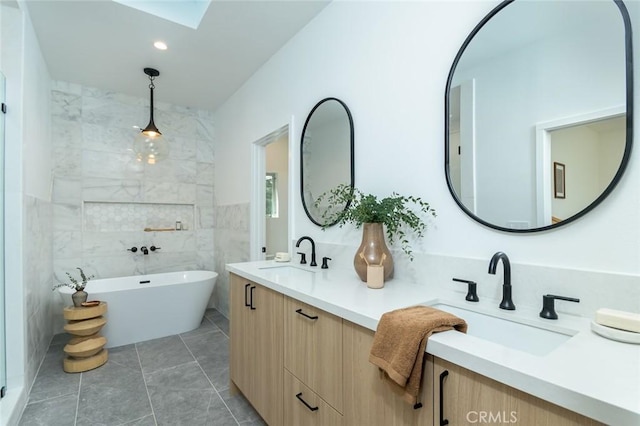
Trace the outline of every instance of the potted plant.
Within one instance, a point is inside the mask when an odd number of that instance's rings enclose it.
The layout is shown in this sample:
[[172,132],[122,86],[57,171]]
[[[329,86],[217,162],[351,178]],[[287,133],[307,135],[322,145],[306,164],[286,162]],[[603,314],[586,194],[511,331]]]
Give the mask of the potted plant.
[[81,307],[83,302],[86,302],[88,295],[84,290],[86,286],[88,281],[94,277],[94,274],[87,277],[81,268],[77,267],[80,272],[80,276],[81,282],[70,274],[69,272],[65,272],[68,277],[70,282],[60,283],[53,286],[53,290],[64,286],[69,287],[76,290],[72,295],[72,300],[75,307]]
[[[322,194],[316,201],[316,206],[327,207],[322,215],[323,223],[330,224],[337,224],[341,227],[348,223],[352,223],[358,228],[363,227],[363,235],[362,242],[354,258],[354,266],[361,280],[367,281],[367,265],[384,265],[384,280],[393,278],[393,259],[384,239],[385,229],[389,243],[393,244],[399,240],[401,248],[412,262],[413,258],[412,249],[406,234],[410,232],[417,237],[422,237],[428,226],[422,216],[429,215],[436,217],[436,211],[426,202],[419,197],[400,195],[394,192],[391,196],[380,199],[371,194],[365,194],[359,190],[348,185],[342,184],[335,188]],[[339,208],[346,205],[344,209]]]

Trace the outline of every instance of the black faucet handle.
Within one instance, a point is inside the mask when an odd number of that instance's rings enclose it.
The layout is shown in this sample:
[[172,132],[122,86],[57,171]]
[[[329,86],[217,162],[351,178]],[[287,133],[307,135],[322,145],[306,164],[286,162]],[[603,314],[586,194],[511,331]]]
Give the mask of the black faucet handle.
[[153,252],[157,250],[160,250],[161,248],[162,247],[157,247],[153,245],[148,249],[151,250]]
[[468,291],[465,300],[472,302],[478,302],[479,298],[477,294],[477,283],[473,281],[469,280],[462,279],[456,278],[452,278],[453,281],[467,283],[468,285]]
[[301,255],[300,264],[305,264],[307,263],[306,258],[306,253],[302,252],[298,252],[296,253]]
[[322,261],[321,269],[328,269],[328,260],[332,260],[332,259],[328,257],[324,257],[323,256]]
[[133,253],[137,252],[138,248],[137,247],[133,247],[129,249],[127,249],[127,251],[131,251]]
[[554,320],[559,318],[555,310],[555,304],[554,302],[556,299],[561,300],[579,303],[581,301],[577,298],[574,298],[549,294],[543,296],[543,306],[539,316],[546,319],[550,319]]

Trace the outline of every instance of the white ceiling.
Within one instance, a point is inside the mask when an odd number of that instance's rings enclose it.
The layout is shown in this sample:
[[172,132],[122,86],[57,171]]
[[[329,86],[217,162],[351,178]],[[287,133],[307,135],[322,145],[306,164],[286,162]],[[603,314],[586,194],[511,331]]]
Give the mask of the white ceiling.
[[[198,28],[194,29],[160,18],[109,0],[26,0],[29,12],[52,79],[71,82],[141,97],[148,97],[148,78],[143,72],[144,67],[157,68],[161,74],[155,81],[155,100],[210,110],[215,110],[226,100],[263,64],[328,4],[330,0],[271,1],[261,0],[248,1],[242,0],[212,1]],[[152,46],[155,40],[162,40],[168,44],[168,51],[159,51]],[[181,0],[159,0],[164,2]]]

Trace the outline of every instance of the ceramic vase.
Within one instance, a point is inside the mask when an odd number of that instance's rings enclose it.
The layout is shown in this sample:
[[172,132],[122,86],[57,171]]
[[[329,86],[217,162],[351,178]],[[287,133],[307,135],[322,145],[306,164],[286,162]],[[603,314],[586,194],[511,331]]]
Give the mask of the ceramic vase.
[[82,303],[86,302],[88,297],[88,293],[82,290],[79,290],[75,292],[71,295],[74,306],[75,307],[81,307]]
[[361,244],[357,250],[354,259],[354,267],[358,275],[362,281],[367,282],[367,265],[378,265],[382,264],[384,268],[384,280],[386,281],[393,278],[394,266],[392,255],[387,246],[385,240],[383,223],[363,223],[363,229],[362,240]]

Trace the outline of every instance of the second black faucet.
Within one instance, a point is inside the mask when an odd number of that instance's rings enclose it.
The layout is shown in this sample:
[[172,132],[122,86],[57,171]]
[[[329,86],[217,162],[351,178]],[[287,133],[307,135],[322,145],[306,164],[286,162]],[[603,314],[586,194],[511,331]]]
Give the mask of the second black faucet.
[[503,297],[499,307],[506,310],[515,310],[516,308],[512,300],[511,271],[509,259],[505,253],[501,252],[496,252],[490,260],[488,271],[489,274],[496,274],[497,265],[499,260],[502,260],[504,273],[503,293]]

